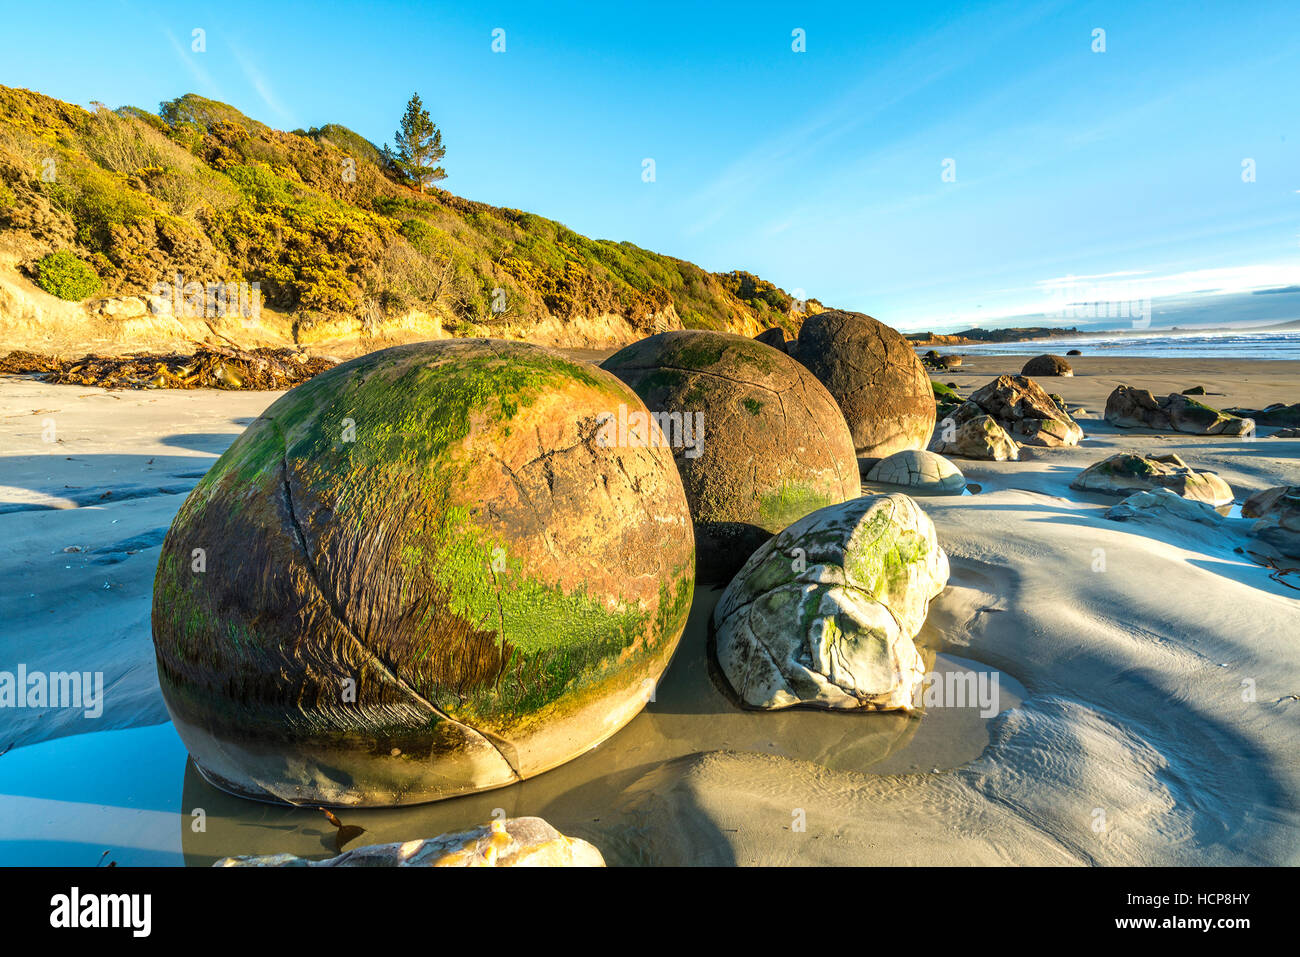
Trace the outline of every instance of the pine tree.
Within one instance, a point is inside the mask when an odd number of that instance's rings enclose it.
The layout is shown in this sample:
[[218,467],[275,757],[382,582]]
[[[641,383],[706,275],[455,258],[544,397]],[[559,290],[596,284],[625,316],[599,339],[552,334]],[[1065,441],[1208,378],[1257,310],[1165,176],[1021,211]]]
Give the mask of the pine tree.
[[422,193],[427,185],[446,178],[445,169],[439,165],[445,154],[440,130],[432,121],[418,94],[414,93],[408,103],[399,128],[395,135],[395,150],[384,146],[384,151],[396,169],[409,181],[418,185]]

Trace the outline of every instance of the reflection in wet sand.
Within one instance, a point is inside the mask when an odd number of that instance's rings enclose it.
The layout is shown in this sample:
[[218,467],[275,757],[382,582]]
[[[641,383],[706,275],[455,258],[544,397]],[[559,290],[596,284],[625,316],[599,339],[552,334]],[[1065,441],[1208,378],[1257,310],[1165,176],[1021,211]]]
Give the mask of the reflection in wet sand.
[[[337,810],[343,824],[366,828],[350,846],[425,837],[458,830],[501,816],[541,815],[562,832],[594,842],[611,864],[654,863],[657,835],[641,829],[622,799],[637,781],[676,758],[711,751],[746,752],[794,758],[833,769],[886,773],[931,772],[956,767],[976,758],[987,744],[989,719],[972,706],[931,708],[924,716],[895,713],[836,713],[807,709],[772,712],[746,711],[734,704],[708,658],[708,621],[721,589],[698,589],[687,630],[653,703],[614,737],[559,769],[505,788],[426,805],[391,809]],[[48,861],[51,841],[74,842],[57,855],[60,861],[90,865],[104,848],[119,864],[168,862],[207,866],[227,855],[281,852],[320,858],[334,855],[334,830],[320,810],[263,804],[225,794],[205,781],[188,760],[174,730],[167,725],[62,739],[23,749],[0,762],[0,805],[19,801],[3,817],[28,822],[27,835],[0,833],[0,863]],[[48,797],[18,778],[17,755],[41,774],[59,779],[47,788],[67,805],[56,812],[36,803]],[[989,671],[988,667],[921,648],[933,672]],[[999,674],[999,710],[1018,705],[1025,691],[1005,674]],[[65,754],[77,750],[80,763],[68,768]],[[177,803],[174,789],[183,766],[183,787]],[[81,820],[69,837],[69,820]],[[935,640],[928,628],[919,641]]]

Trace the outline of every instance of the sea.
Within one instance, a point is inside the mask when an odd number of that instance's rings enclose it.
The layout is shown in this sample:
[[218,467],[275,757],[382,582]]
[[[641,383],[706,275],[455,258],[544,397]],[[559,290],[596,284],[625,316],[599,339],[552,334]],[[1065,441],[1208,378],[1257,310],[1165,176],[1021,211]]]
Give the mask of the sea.
[[[1086,356],[1104,355],[1138,357],[1207,358],[1300,360],[1300,331],[1250,333],[1226,330],[1215,332],[1153,332],[1149,335],[1130,333],[1108,336],[1104,333],[1072,338],[1065,337],[1012,342],[933,347],[938,353],[1020,355],[1035,355],[1049,352],[1062,355],[1069,349],[1077,348]],[[931,347],[921,347],[922,352]]]

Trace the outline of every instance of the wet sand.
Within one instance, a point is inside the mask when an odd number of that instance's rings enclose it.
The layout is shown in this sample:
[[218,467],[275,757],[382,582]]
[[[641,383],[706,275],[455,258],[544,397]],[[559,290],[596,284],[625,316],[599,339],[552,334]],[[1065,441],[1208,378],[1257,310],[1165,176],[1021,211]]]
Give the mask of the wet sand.
[[[1300,856],[1300,703],[1286,696],[1300,692],[1300,597],[1234,548],[1250,545],[1247,520],[1229,519],[1221,533],[1114,522],[1101,516],[1111,499],[1074,493],[1067,486],[1078,470],[1118,449],[1176,451],[1194,467],[1218,471],[1240,499],[1261,487],[1300,483],[1300,440],[1165,436],[1113,429],[1099,419],[1106,395],[1119,382],[1163,393],[1203,384],[1209,404],[1255,406],[1300,399],[1300,368],[1288,363],[1071,357],[1077,376],[1042,383],[1091,413],[1080,418],[1088,438],[1075,450],[1027,450],[1017,463],[956,462],[981,495],[920,499],[951,559],[953,579],[933,606],[921,642],[943,670],[999,670],[1002,694],[997,716],[982,718],[974,708],[932,708],[923,716],[745,712],[734,706],[710,674],[704,625],[718,591],[699,590],[690,627],[653,704],[615,737],[566,766],[509,788],[417,808],[346,812],[343,821],[367,827],[363,842],[411,839],[480,823],[496,812],[543,815],[563,831],[593,841],[612,863],[856,864],[1156,864],[1295,863]],[[0,712],[0,801],[0,860],[93,863],[103,849],[120,863],[207,862],[227,854],[280,851],[328,857],[330,829],[316,811],[256,804],[220,794],[192,771],[167,721],[156,684],[148,623],[151,585],[162,532],[197,477],[276,393],[122,393],[0,378],[0,527],[3,531],[0,668],[104,670],[108,697],[100,719],[65,710]],[[1002,372],[1018,372],[1025,357],[980,356],[936,377],[967,390]],[[56,442],[41,441],[47,419],[56,423]]]

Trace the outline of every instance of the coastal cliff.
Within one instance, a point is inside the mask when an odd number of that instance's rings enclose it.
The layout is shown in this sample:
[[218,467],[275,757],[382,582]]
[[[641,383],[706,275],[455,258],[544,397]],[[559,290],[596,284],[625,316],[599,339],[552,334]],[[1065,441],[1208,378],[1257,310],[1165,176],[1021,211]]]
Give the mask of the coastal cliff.
[[402,182],[379,147],[337,124],[291,132],[276,131],[227,105],[190,94],[161,104],[156,114],[133,107],[85,109],[34,92],[0,86],[0,348],[56,354],[189,350],[202,341],[223,341],[243,347],[290,347],[345,357],[404,342],[448,337],[489,336],[574,348],[610,348],[673,328],[717,329],[751,336],[775,325],[794,335],[804,315],[822,311],[817,300],[800,301],[749,272],[718,273],[626,243],[590,239],[540,215],[478,203],[436,188],[421,192]]

